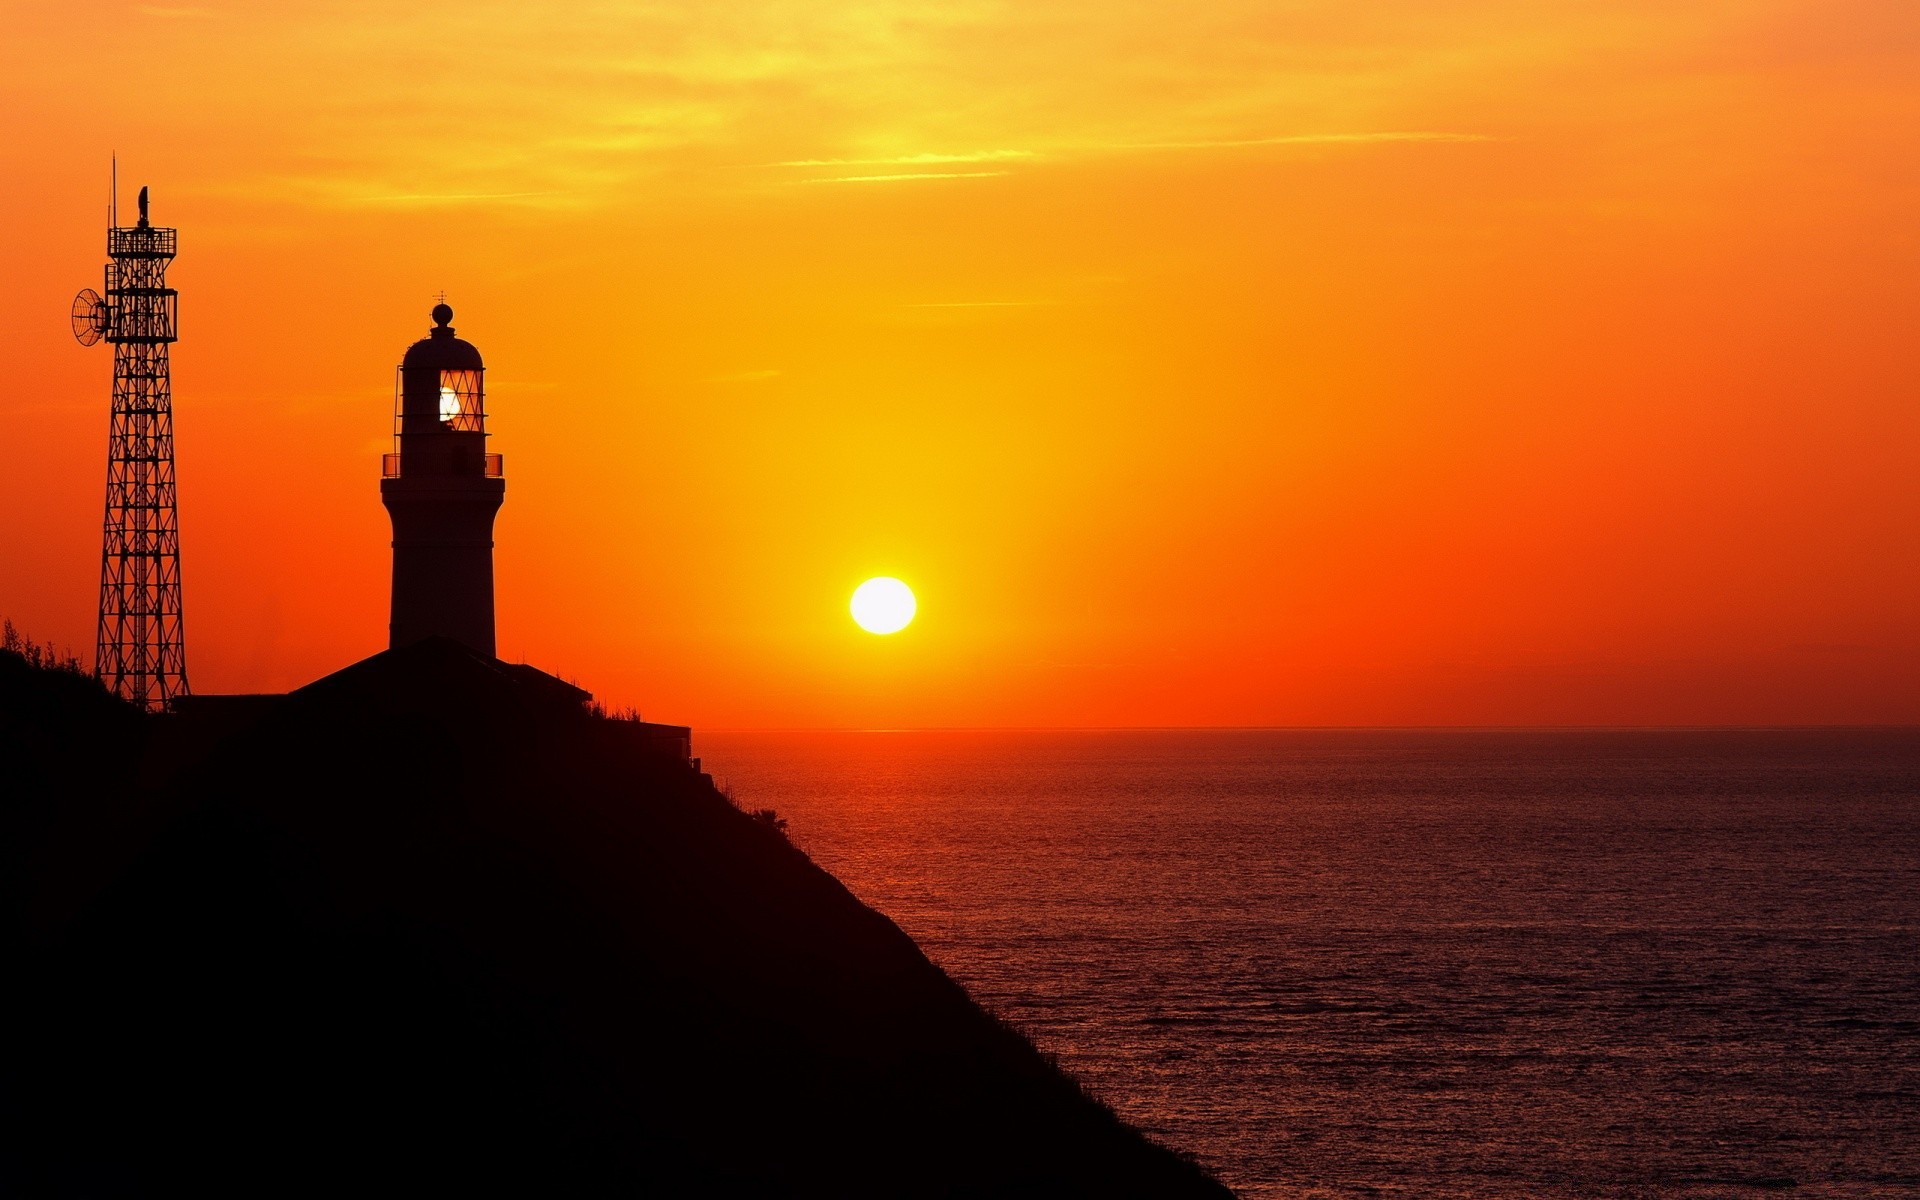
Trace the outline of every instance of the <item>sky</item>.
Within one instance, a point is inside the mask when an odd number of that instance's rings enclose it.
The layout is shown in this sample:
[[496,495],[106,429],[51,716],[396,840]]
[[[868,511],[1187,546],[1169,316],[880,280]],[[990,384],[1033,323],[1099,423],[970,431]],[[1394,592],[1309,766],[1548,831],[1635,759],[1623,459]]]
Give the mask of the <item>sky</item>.
[[[391,436],[394,367],[442,289],[488,364],[489,429],[507,467],[496,554],[500,648],[653,718],[709,728],[1916,723],[1920,715],[1920,7],[1907,0],[1323,0],[838,2],[62,4],[8,0],[0,71],[0,611],[33,636],[91,653],[111,359],[68,334],[70,297],[100,282],[109,156],[180,238],[174,379],[189,672],[196,692],[284,690],[385,647],[390,550],[377,479]],[[853,586],[878,574],[910,583],[920,615],[899,635],[864,634],[847,617]]]

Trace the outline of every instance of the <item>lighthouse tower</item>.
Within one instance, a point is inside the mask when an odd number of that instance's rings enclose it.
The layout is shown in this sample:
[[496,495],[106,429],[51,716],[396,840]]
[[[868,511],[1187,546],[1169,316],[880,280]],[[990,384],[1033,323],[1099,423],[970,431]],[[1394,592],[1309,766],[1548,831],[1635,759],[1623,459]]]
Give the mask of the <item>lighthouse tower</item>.
[[491,657],[495,654],[492,525],[504,495],[502,455],[486,453],[482,355],[472,344],[455,336],[452,308],[442,302],[430,312],[436,327],[407,350],[400,368],[396,409],[396,452],[384,456],[381,495],[393,524],[393,569],[389,648],[397,648],[434,636],[449,637]]

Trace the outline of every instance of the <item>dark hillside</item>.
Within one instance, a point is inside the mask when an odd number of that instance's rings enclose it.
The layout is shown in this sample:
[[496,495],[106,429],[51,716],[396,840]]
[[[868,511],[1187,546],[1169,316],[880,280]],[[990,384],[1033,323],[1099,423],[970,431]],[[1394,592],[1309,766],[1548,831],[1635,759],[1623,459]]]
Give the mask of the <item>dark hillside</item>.
[[[1117,1123],[1023,1041],[985,1015],[888,920],[864,906],[766,825],[736,810],[684,761],[637,752],[623,729],[446,642],[381,655],[290,696],[255,726],[194,754],[176,718],[141,718],[115,706],[64,709],[53,734],[16,721],[34,680],[0,671],[1,752],[27,757],[50,746],[95,744],[98,770],[164,778],[144,804],[113,788],[67,786],[78,766],[60,750],[29,788],[53,817],[21,825],[20,877],[36,883],[11,906],[0,1194],[84,1196],[323,1193],[856,1196],[1226,1196],[1197,1170]],[[151,734],[139,766],[98,747],[138,747],[141,723]]]
[[0,936],[16,945],[18,925],[29,906],[42,907],[56,899],[66,881],[46,879],[48,838],[56,822],[78,813],[104,811],[132,788],[147,729],[140,711],[111,695],[72,659],[24,640],[7,621],[0,644]]

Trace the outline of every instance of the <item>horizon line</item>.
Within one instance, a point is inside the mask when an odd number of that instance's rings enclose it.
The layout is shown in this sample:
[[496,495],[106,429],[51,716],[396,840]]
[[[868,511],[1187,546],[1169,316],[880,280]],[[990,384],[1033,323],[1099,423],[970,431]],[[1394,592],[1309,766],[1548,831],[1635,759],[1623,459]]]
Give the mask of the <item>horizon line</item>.
[[1102,726],[928,726],[838,727],[808,726],[691,728],[697,734],[905,734],[930,733],[1129,733],[1152,732],[1295,732],[1299,733],[1374,732],[1492,733],[1697,732],[1835,732],[1839,731],[1920,732],[1920,722],[1836,722],[1832,723],[1617,724],[1505,725],[1498,724],[1304,725],[1124,725]]

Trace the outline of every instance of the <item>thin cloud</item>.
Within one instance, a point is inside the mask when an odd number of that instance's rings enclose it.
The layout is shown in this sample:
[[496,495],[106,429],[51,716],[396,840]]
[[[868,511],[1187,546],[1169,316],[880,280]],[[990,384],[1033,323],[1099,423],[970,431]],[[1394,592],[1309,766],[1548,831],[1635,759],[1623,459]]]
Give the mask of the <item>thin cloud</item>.
[[550,190],[490,193],[420,193],[362,197],[356,198],[360,204],[433,204],[438,203],[455,204],[507,200],[521,200],[569,195],[571,192]]
[[[1402,143],[1479,143],[1499,140],[1489,135],[1440,131],[1383,131],[1373,132],[1295,134],[1259,138],[1101,144],[1062,148],[1058,156],[1123,152],[1186,151],[1297,145],[1360,145]],[[1032,150],[995,149],[957,153],[933,153],[871,158],[831,158],[787,160],[765,165],[777,168],[813,168],[859,166],[902,166],[1008,162],[1032,163],[1051,157]],[[918,171],[835,176],[791,181],[802,183],[873,183],[939,179],[987,178],[1009,174],[1003,171]]]
[[1478,143],[1499,140],[1489,135],[1466,133],[1419,131],[1389,131],[1385,132],[1305,134],[1246,139],[1114,144],[1111,148],[1119,150],[1182,150],[1223,149],[1289,145],[1403,143]]
[[842,158],[795,160],[778,162],[769,165],[778,167],[801,168],[895,165],[927,165],[1024,160],[1038,157],[1033,151],[1000,149],[957,153],[931,153],[875,158]]
[[839,183],[871,183],[901,181],[987,178],[1008,175],[1006,171],[984,171],[980,172],[933,172],[846,176],[790,181],[795,183],[808,184]]

